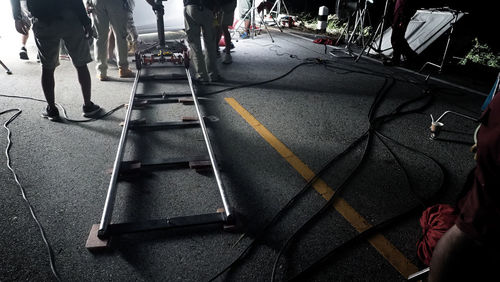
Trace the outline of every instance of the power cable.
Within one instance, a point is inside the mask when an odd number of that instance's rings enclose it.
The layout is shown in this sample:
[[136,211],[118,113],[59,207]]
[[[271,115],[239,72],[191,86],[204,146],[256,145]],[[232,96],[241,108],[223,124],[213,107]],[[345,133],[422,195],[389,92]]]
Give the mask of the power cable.
[[45,232],[43,227],[39,221],[35,211],[28,198],[25,190],[18,178],[17,174],[13,168],[11,164],[10,154],[10,150],[12,145],[11,135],[11,131],[8,126],[12,122],[23,112],[19,109],[11,109],[0,112],[0,116],[12,112],[16,112],[2,125],[7,131],[7,139],[8,143],[5,150],[6,162],[8,168],[11,172],[13,176],[15,181],[21,192],[23,198],[26,203],[31,215],[37,226],[40,232],[43,241],[46,247],[49,258],[50,267],[54,277],[57,281],[61,281],[58,273],[56,268],[54,254],[53,250],[48,240]]

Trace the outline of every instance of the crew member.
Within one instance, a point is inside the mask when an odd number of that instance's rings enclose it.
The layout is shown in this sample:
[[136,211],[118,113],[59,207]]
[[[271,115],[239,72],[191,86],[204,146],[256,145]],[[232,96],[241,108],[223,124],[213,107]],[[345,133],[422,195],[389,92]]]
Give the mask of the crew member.
[[[55,95],[54,91],[55,85],[54,73],[55,69],[59,64],[59,45],[62,38],[78,74],[78,78],[81,88],[84,102],[83,109],[83,115],[86,117],[91,117],[99,111],[100,107],[91,102],[91,82],[90,75],[87,64],[92,61],[90,54],[89,45],[86,39],[90,37],[91,33],[91,22],[87,15],[85,8],[81,0],[27,0],[27,7],[33,18],[33,30],[35,39],[42,68],[41,82],[44,95],[48,105],[42,115],[43,117],[54,121],[59,120],[59,113],[55,103]],[[27,23],[23,21],[20,4],[20,0],[11,0],[13,14],[17,31],[22,34],[27,34],[29,29]]]
[[466,194],[459,202],[458,207],[460,212],[453,227],[445,233],[436,246],[431,259],[429,281],[490,281],[495,276],[498,265],[498,254],[500,248],[500,121],[500,91],[498,91],[481,117],[481,125],[477,138],[476,167],[465,186],[469,189]]
[[419,1],[417,0],[396,0],[393,16],[392,27],[391,43],[393,48],[393,55],[392,60],[388,60],[384,61],[384,65],[400,65],[401,61],[401,54],[405,57],[407,63],[411,64],[414,63],[418,63],[419,59],[418,55],[409,45],[405,37],[405,34],[409,23],[412,17],[415,13],[417,9]]
[[98,79],[102,81],[110,80],[107,74],[108,64],[107,66],[108,52],[108,47],[107,49],[109,29],[111,24],[111,26],[115,35],[118,57],[119,77],[124,78],[134,77],[136,74],[129,69],[127,39],[127,23],[129,19],[130,10],[126,1],[120,0],[92,0],[91,3],[93,7],[92,12],[94,24],[96,28],[97,34],[94,50],[97,63],[96,67]]
[[[185,28],[190,49],[191,60],[193,64],[195,75],[195,79],[201,83],[214,82],[222,80],[218,72],[216,62],[216,36],[216,32],[214,24],[214,16],[215,0],[184,0],[184,12]],[[202,31],[205,49],[205,54],[202,50],[200,35]]]

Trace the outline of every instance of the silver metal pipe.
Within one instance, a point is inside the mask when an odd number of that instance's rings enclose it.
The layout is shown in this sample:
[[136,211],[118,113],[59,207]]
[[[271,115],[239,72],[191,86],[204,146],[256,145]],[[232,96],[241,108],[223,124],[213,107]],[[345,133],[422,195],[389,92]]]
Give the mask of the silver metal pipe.
[[436,123],[438,122],[448,114],[453,114],[470,120],[474,121],[478,121],[478,119],[467,115],[452,111],[446,111],[435,121]]
[[107,235],[107,229],[111,221],[116,195],[117,186],[117,182],[119,171],[123,158],[124,150],[126,142],[129,124],[133,108],[133,104],[135,97],[136,92],[141,70],[137,70],[129,101],[128,108],[126,112],[125,119],[120,139],[111,177],[101,220],[98,232],[99,237]]
[[195,107],[204,137],[206,145],[209,155],[213,170],[225,211],[227,217],[230,217],[231,211],[223,185],[220,175],[214,152],[213,151],[206,126],[202,115],[200,109],[199,102],[194,90],[191,76],[189,71],[186,67],[186,72]]

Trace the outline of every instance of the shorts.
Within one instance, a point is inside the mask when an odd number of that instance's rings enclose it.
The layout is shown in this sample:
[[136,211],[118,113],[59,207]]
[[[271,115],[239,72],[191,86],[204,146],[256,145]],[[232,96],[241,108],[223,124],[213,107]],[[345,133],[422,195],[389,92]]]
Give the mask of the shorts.
[[222,15],[221,25],[224,26],[232,26],[234,22],[234,14],[236,7],[236,2],[234,1],[224,5],[221,7]]
[[459,201],[458,205],[460,213],[456,221],[458,228],[463,232],[469,235],[476,240],[483,243],[499,245],[498,239],[500,235],[500,125],[500,92],[498,92],[481,116],[481,127],[478,133],[477,160],[477,164],[469,183],[470,188],[466,195]]
[[61,39],[63,40],[66,47],[71,58],[72,62],[75,67],[81,67],[92,61],[90,53],[89,41],[85,37],[85,32],[82,25],[75,14],[70,9],[62,12],[62,18],[50,22],[46,22],[34,20],[33,29],[36,44],[38,49],[40,61],[43,68],[54,69],[59,65],[59,52]]

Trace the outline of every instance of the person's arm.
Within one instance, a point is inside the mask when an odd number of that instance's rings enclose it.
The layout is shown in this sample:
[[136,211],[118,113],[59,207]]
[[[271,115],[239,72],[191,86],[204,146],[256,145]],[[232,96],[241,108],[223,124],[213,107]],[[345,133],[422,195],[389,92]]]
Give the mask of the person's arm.
[[23,18],[22,13],[20,2],[20,0],[11,0],[12,11],[15,22],[15,27],[18,32],[24,35],[27,35],[29,31],[29,23],[25,22]]

